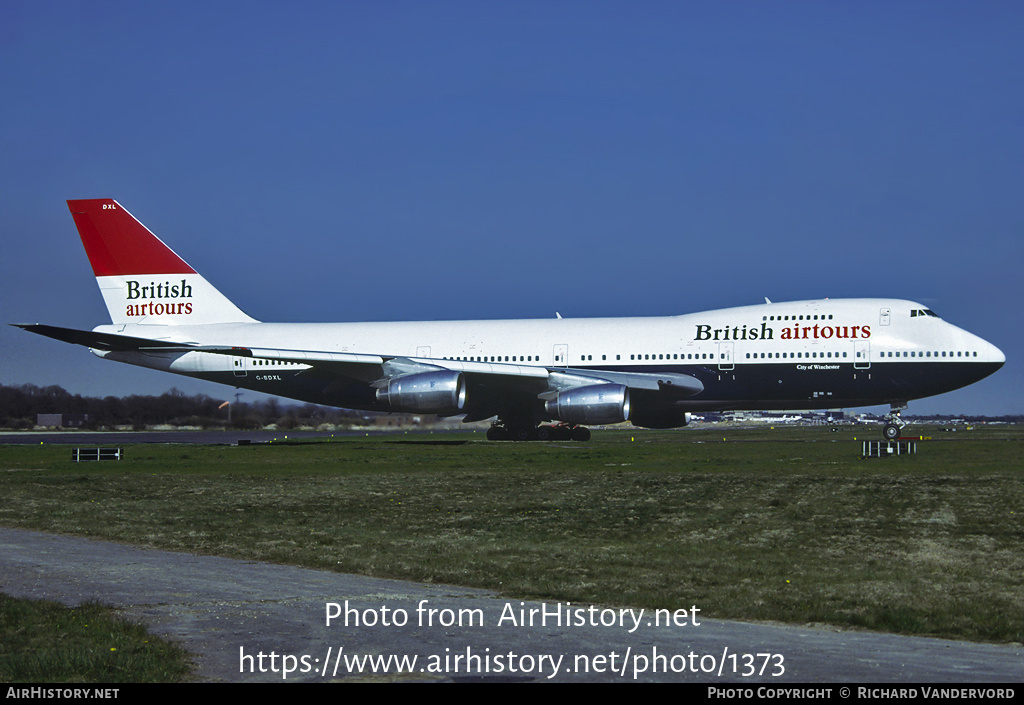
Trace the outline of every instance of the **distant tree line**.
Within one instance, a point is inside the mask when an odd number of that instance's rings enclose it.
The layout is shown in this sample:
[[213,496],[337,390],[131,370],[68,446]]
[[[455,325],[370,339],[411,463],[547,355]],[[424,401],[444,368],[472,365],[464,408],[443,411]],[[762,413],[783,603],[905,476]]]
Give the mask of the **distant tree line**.
[[[418,424],[422,420],[411,415],[391,415],[324,407],[312,404],[284,404],[273,396],[258,402],[232,401],[230,410],[223,406],[224,400],[201,394],[189,396],[174,388],[159,396],[132,395],[125,397],[106,396],[102,398],[74,395],[57,385],[43,387],[26,384],[18,386],[0,386],[0,428],[20,430],[35,428],[39,414],[55,414],[87,416],[87,420],[77,428],[91,430],[102,430],[128,427],[139,429],[160,425],[212,428],[257,429],[272,425],[285,429],[330,425],[341,427],[360,425],[401,425]],[[1023,415],[987,416],[938,415],[926,417],[907,416],[908,420],[930,420],[937,421],[961,419],[971,422],[1023,423]],[[423,417],[424,426],[436,422],[434,417]]]
[[[55,414],[87,416],[87,420],[78,428],[97,430],[131,427],[137,429],[161,425],[213,428],[228,427],[229,409],[222,406],[225,401],[202,394],[189,396],[174,388],[159,396],[134,395],[123,397],[108,396],[101,398],[72,394],[57,385],[43,387],[26,384],[18,386],[0,386],[0,427],[11,429],[30,429],[36,427],[39,414]],[[274,424],[281,428],[292,428],[330,424],[342,426],[365,422],[375,415],[312,405],[284,405],[272,397],[264,401],[251,403],[232,401],[230,410],[231,428],[254,429]]]

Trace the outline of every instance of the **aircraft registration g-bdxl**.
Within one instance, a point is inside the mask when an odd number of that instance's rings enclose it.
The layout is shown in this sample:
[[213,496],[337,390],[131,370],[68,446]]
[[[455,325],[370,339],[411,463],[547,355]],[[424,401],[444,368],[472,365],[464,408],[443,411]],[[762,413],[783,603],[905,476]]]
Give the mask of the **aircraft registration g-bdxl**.
[[87,347],[102,358],[324,405],[372,411],[464,415],[466,422],[495,418],[488,439],[590,439],[589,425],[625,422],[648,428],[681,428],[696,411],[825,409],[890,404],[883,431],[887,439],[898,437],[903,423],[898,414],[912,400],[964,387],[998,371],[1006,359],[998,347],[941,319],[920,303],[888,299],[838,299],[764,304],[667,317],[350,323],[263,323],[246,315],[113,199],[67,201],[113,323],[87,331],[43,325],[19,325],[27,331]]

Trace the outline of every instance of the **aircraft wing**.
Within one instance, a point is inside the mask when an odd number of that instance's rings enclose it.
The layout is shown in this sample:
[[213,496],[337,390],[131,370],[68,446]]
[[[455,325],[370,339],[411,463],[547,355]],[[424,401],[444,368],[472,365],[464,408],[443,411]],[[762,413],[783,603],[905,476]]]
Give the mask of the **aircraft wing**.
[[597,369],[550,367],[492,362],[368,354],[231,345],[211,345],[195,342],[144,338],[94,331],[88,331],[38,324],[14,324],[22,329],[48,337],[105,352],[164,354],[205,353],[276,361],[306,366],[325,379],[359,383],[385,390],[391,381],[427,373],[445,371],[461,373],[469,382],[493,390],[492,398],[479,399],[468,412],[467,420],[487,418],[495,414],[499,396],[517,395],[548,400],[567,390],[608,384],[657,393],[668,400],[690,397],[703,391],[703,385],[697,378],[689,375],[665,372],[653,373],[623,372]]
[[693,376],[671,373],[635,373],[569,368],[552,368],[505,363],[396,356],[387,356],[278,349],[232,347],[206,351],[264,359],[273,359],[295,364],[305,364],[323,371],[334,369],[347,371],[349,377],[354,364],[379,366],[380,370],[377,381],[437,370],[461,371],[472,377],[499,377],[546,382],[546,385],[528,384],[529,390],[544,387],[556,391],[603,383],[620,384],[631,388],[655,391],[669,391],[680,397],[693,396],[703,390],[703,384]]
[[703,384],[694,376],[675,373],[639,373],[571,368],[553,368],[505,363],[447,359],[381,356],[297,350],[234,347],[229,349],[209,350],[223,354],[250,356],[257,359],[272,359],[294,364],[308,365],[322,375],[363,382],[383,391],[388,390],[392,381],[428,377],[430,373],[453,372],[465,377],[470,385],[485,388],[484,394],[472,394],[470,406],[440,415],[465,414],[465,421],[484,420],[500,413],[502,404],[514,397],[552,401],[561,393],[580,388],[595,388],[604,385],[620,386],[646,392],[656,392],[658,397],[669,402],[693,396],[704,390]]

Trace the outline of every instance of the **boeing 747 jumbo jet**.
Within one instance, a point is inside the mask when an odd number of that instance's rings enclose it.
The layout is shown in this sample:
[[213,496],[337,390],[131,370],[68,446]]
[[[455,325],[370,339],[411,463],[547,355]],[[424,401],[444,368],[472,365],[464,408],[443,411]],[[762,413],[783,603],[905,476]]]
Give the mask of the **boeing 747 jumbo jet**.
[[379,323],[262,323],[246,315],[113,199],[67,201],[113,322],[88,331],[41,325],[19,325],[27,331],[87,347],[99,357],[323,405],[373,411],[463,415],[468,422],[496,417],[488,439],[590,439],[588,424],[630,423],[660,429],[686,426],[692,412],[715,410],[789,410],[891,405],[882,433],[888,440],[898,437],[904,422],[898,416],[911,400],[944,393],[979,381],[1002,367],[1006,358],[996,346],[945,321],[920,303],[888,299],[823,300],[764,304],[668,317]]

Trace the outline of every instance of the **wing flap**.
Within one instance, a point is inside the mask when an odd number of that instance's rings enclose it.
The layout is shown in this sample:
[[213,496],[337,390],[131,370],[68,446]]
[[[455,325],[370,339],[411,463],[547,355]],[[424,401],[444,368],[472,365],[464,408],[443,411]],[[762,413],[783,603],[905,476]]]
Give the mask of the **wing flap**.
[[[675,373],[638,373],[597,370],[573,369],[568,372],[556,371],[551,374],[571,378],[584,380],[588,384],[592,384],[597,381],[623,385],[633,389],[637,389],[669,393],[681,397],[691,397],[703,391],[704,387],[700,380],[693,376]],[[572,383],[566,386],[580,386],[580,383]]]
[[264,359],[280,360],[285,362],[315,366],[319,364],[357,364],[382,365],[388,358],[379,355],[351,353],[341,353],[314,351],[279,349],[248,347],[230,348],[228,354]]

